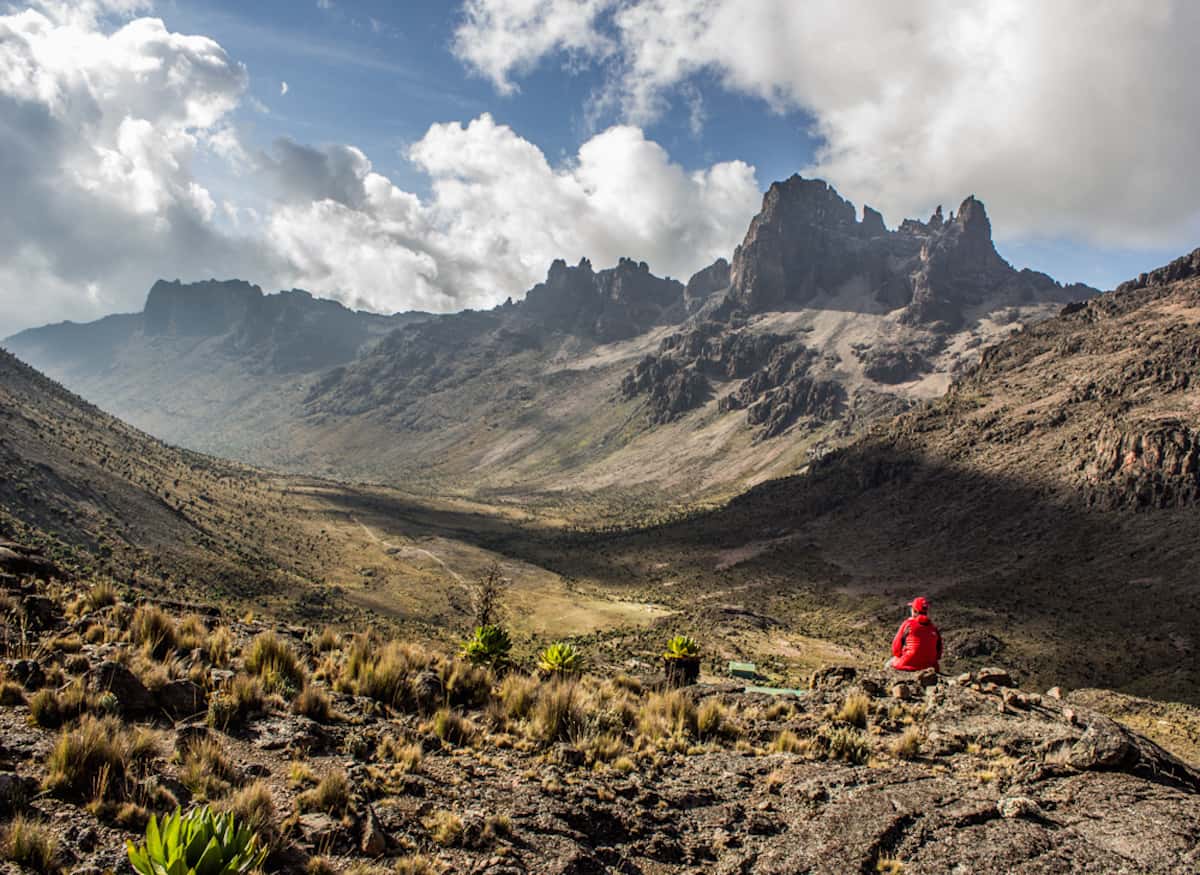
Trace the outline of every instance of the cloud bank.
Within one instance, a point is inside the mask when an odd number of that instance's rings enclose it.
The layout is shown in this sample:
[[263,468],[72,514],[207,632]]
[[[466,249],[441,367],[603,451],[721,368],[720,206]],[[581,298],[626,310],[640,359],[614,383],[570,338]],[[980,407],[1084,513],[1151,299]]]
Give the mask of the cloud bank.
[[[143,9],[133,0],[88,4],[45,3],[0,17],[0,175],[14,195],[0,203],[0,337],[27,326],[65,318],[85,320],[116,311],[138,310],[153,279],[243,276],[267,287],[298,287],[374,310],[426,309],[440,311],[489,306],[520,294],[543,277],[552,259],[590,257],[600,267],[625,255],[650,262],[657,272],[684,276],[733,249],[760,200],[753,167],[735,161],[687,172],[636,127],[617,126],[592,137],[570,159],[556,166],[533,144],[485,114],[467,123],[434,124],[407,156],[431,180],[431,194],[422,200],[375,171],[368,155],[348,144],[313,146],[284,139],[263,152],[242,142],[233,116],[247,93],[248,71],[210,38],[171,33],[159,18],[131,17]],[[198,167],[216,161],[251,195],[245,202],[221,200],[206,186]]]
[[608,70],[604,104],[618,106],[623,119],[643,125],[659,116],[670,101],[684,98],[698,74],[713,76],[729,91],[756,96],[776,109],[808,112],[825,144],[805,174],[825,177],[851,199],[880,207],[892,222],[976,191],[993,210],[1000,234],[1010,237],[1069,237],[1103,245],[1187,246],[1199,229],[1200,177],[1194,171],[1194,144],[1200,132],[1200,91],[1193,87],[1200,5],[1177,0],[1099,4],[1085,0],[918,0],[914,2],[822,0],[592,0],[468,0],[454,46],[460,58],[504,93],[539,63],[569,51],[571,65],[585,59]]

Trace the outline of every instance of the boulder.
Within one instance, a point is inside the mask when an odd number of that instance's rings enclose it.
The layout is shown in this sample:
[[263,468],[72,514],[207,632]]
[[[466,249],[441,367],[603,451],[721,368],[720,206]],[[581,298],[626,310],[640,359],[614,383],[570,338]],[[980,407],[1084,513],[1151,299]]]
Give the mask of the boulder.
[[183,719],[197,716],[207,710],[207,697],[205,691],[198,685],[187,679],[178,679],[168,683],[157,692],[160,707],[170,716],[175,719]]
[[116,698],[119,709],[123,715],[128,717],[145,715],[157,710],[157,702],[155,698],[136,675],[128,667],[113,661],[105,661],[92,672],[90,679],[92,689],[98,693],[111,692]]
[[980,669],[976,674],[976,680],[982,685],[993,684],[997,686],[1010,687],[1015,687],[1016,683],[1008,671],[998,667],[986,667]]

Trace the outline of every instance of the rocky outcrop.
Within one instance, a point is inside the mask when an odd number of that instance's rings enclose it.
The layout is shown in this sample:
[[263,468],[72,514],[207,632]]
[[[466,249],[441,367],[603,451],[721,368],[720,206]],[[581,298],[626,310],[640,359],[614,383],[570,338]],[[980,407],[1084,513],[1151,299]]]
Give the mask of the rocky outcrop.
[[646,263],[622,258],[616,267],[594,272],[589,259],[583,258],[576,267],[570,267],[561,259],[552,263],[546,280],[529,290],[519,308],[522,317],[549,331],[561,331],[606,342],[633,337],[667,321],[678,321],[682,315],[684,288],[678,281],[653,276]]
[[1106,510],[1124,506],[1162,508],[1194,504],[1200,497],[1200,440],[1191,428],[1180,422],[1161,425],[1148,431],[1128,432],[1115,425],[1105,427],[1095,442],[1095,456],[1084,472],[1089,486],[1088,502]]
[[684,290],[684,300],[688,314],[695,313],[717,293],[728,289],[730,282],[730,264],[725,258],[720,258],[711,265],[699,271],[690,278]]
[[947,220],[939,207],[927,222],[906,219],[897,231],[889,232],[877,211],[864,206],[862,222],[856,221],[854,207],[823,181],[794,177],[771,186],[742,244],[736,249],[731,269],[730,309],[751,313],[805,306],[825,296],[835,296],[853,280],[867,287],[874,302],[889,309],[904,307],[902,320],[908,324],[938,326],[951,331],[962,325],[970,308],[988,303],[993,307],[1039,301],[1064,302],[1096,293],[1094,289],[1078,286],[1063,287],[1042,273],[1015,270],[996,253],[991,237],[991,226],[982,202],[970,195]]

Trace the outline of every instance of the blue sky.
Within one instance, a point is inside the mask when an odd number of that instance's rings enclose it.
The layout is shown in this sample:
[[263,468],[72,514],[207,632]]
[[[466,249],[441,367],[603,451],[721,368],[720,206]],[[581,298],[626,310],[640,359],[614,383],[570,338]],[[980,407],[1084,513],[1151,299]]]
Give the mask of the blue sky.
[[625,255],[647,261],[656,272],[685,278],[738,244],[768,184],[797,172],[826,179],[855,204],[878,207],[891,227],[974,193],[988,205],[999,251],[1015,265],[1106,288],[1192,249],[1200,237],[1200,177],[1193,172],[1200,103],[1194,81],[1200,6],[1163,0],[1099,7],[1085,0],[894,4],[891,0],[707,0],[476,0],[388,3],[377,0],[36,0],[0,2],[0,114],[0,173],[15,195],[0,210],[0,335],[32,324],[137,309],[154,279],[241,276],[269,289],[295,286],[377,311],[485,307],[521,294],[543,276],[551,259],[588,257],[602,267]]

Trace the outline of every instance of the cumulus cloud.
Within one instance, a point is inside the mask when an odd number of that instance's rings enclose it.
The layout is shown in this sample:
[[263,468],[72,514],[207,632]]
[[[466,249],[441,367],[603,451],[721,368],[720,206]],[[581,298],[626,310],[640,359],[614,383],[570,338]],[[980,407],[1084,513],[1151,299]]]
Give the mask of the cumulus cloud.
[[225,119],[246,88],[246,71],[209,38],[168,33],[161,21],[147,17],[128,21],[109,33],[97,25],[101,17],[138,11],[139,3],[110,0],[103,3],[48,3],[0,17],[0,176],[6,188],[0,206],[0,325],[18,327],[68,315],[85,319],[118,309],[134,309],[155,275],[206,275],[239,270],[251,274],[268,269],[271,261],[258,246],[220,234],[213,225],[214,197],[190,172],[195,154],[206,149],[228,152],[236,147]]
[[280,86],[280,95],[283,96],[287,94],[289,90],[289,84],[285,81],[281,81]]
[[551,52],[566,51],[594,57],[609,53],[612,42],[594,26],[598,15],[613,5],[612,0],[468,0],[464,5],[462,22],[457,30],[454,44],[455,52],[483,75],[491,79],[500,93],[511,94],[517,89],[510,76],[527,72],[545,55]]
[[[246,96],[248,72],[210,38],[172,33],[157,18],[130,18],[141,6],[133,0],[97,0],[91,3],[47,4],[0,16],[0,172],[7,194],[0,202],[0,335],[59,318],[82,320],[138,308],[155,278],[244,277],[271,288],[295,286],[381,312],[413,308],[441,311],[488,306],[521,294],[543,276],[552,259],[589,257],[600,267],[626,256],[650,262],[656,272],[685,276],[733,249],[760,200],[753,167],[735,161],[687,172],[636,127],[619,125],[592,137],[567,162],[551,163],[537,146],[485,114],[467,123],[434,124],[406,156],[431,182],[425,199],[392,184],[359,148],[344,144],[307,145],[283,138],[265,151],[243,143],[232,116]],[[199,169],[215,167],[239,181],[237,193],[214,192]]]
[[349,146],[314,148],[281,142],[269,159],[282,202],[269,221],[269,237],[297,267],[296,283],[376,309],[394,309],[402,305],[437,310],[489,305],[522,292],[543,277],[551,259],[589,257],[600,267],[627,256],[648,261],[656,272],[686,277],[694,270],[732,251],[761,200],[753,168],[741,162],[725,162],[691,174],[672,162],[665,151],[632,126],[615,126],[584,143],[572,162],[554,168],[537,147],[485,114],[467,124],[437,124],[410,149],[410,159],[432,178],[432,195],[424,202],[373,171],[365,155]]
[[[811,115],[824,144],[807,173],[827,178],[849,197],[881,207],[892,221],[975,191],[989,203],[1000,234],[1010,236],[1070,236],[1110,245],[1187,245],[1199,229],[1200,178],[1194,172],[1194,142],[1200,132],[1200,92],[1191,87],[1200,5],[1167,0],[1108,5],[1079,0],[1045,3],[1038,0],[919,0],[915,2],[819,0],[798,4],[790,0],[598,0],[583,5],[562,0],[470,0],[454,46],[460,57],[506,94],[517,77],[566,48],[606,66],[610,102],[618,105],[624,118],[641,125],[658,116],[671,99],[689,99],[687,88],[702,72],[732,91],[758,96],[776,109],[799,109]],[[578,31],[566,42],[561,23],[568,14]]]

